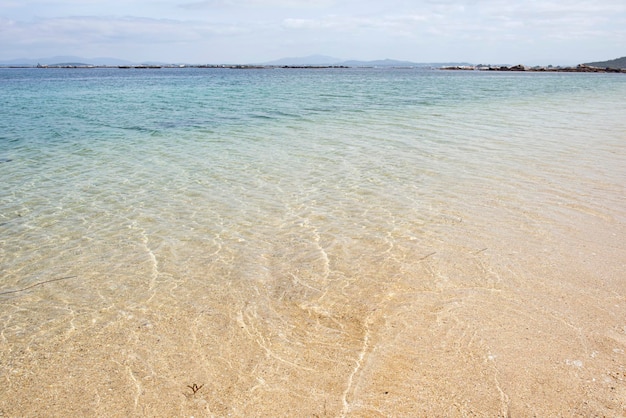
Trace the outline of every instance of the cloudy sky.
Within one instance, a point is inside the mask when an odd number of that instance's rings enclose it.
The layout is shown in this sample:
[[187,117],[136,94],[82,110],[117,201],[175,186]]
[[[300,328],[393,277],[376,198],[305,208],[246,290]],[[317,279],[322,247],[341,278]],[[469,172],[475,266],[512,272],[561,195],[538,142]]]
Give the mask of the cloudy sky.
[[465,61],[475,63],[542,64],[569,65],[626,56],[626,0],[286,0],[0,0],[0,60],[72,55],[90,58],[112,57],[136,61],[150,61],[200,63],[257,63],[281,58],[322,54],[344,59],[370,60],[387,58],[420,62]]

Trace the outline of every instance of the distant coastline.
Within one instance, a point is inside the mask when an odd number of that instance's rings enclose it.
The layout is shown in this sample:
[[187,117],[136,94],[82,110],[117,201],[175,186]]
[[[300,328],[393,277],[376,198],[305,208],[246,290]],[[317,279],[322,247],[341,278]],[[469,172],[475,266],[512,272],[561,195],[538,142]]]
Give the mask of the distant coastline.
[[218,69],[222,68],[229,69],[274,69],[278,68],[291,69],[317,69],[346,68],[365,68],[363,67],[353,67],[342,65],[255,65],[225,64],[221,65],[219,64],[181,65],[171,64],[173,65],[102,65],[80,64],[57,64],[45,65],[40,64],[36,65],[0,65],[0,68],[25,69],[136,69],[187,68],[209,68]]
[[274,69],[278,68],[291,69],[376,68],[445,70],[512,71],[543,72],[611,73],[626,73],[626,57],[611,60],[585,63],[574,66],[535,66],[499,64],[475,64],[464,62],[421,63],[388,59],[369,61],[343,61],[337,58],[322,56],[314,56],[295,58],[288,58],[264,63],[242,64],[199,64],[177,63],[147,62],[137,63],[111,58],[100,58],[94,59],[79,57],[59,56],[50,58],[43,58],[39,60],[16,60],[0,62],[0,68],[72,68],[80,69],[103,68],[138,69],[180,68],[219,68],[242,69]]
[[435,67],[421,66],[405,67],[407,66],[369,67],[354,67],[342,65],[123,65],[115,66],[80,64],[61,64],[57,65],[20,65],[0,66],[0,68],[11,69],[15,69],[19,68],[26,69],[106,69],[141,69],[182,68],[233,69],[249,70],[260,69],[333,69],[366,68],[409,69],[457,71],[481,71],[504,72],[562,72],[571,73],[617,73],[626,74],[626,68],[595,67],[582,64],[575,67],[544,66],[529,67],[522,65],[508,66],[472,65]]
[[584,64],[581,64],[575,67],[563,67],[545,66],[528,67],[523,65],[507,66],[490,66],[486,65],[472,66],[457,66],[441,67],[442,70],[480,71],[494,71],[533,72],[543,72],[594,73],[621,73],[626,74],[626,68],[597,67]]

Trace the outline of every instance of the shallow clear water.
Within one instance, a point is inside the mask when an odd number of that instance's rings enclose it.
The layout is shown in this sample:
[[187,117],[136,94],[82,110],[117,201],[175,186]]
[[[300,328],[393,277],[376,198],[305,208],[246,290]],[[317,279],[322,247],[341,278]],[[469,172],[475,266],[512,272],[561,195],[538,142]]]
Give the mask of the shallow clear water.
[[[233,338],[228,324],[242,325],[270,358],[270,340],[294,345],[279,358],[294,365],[298,346],[320,340],[332,345],[337,331],[351,333],[346,318],[359,317],[390,298],[390,288],[403,281],[423,289],[506,286],[519,278],[464,264],[459,254],[477,255],[498,247],[502,256],[519,251],[520,237],[535,256],[548,247],[555,249],[548,263],[566,266],[576,257],[558,245],[566,241],[579,248],[583,239],[618,251],[617,259],[607,263],[607,278],[617,280],[624,239],[626,170],[626,79],[621,75],[453,72],[394,69],[243,70],[221,69],[73,69],[0,69],[0,320],[4,325],[2,343],[11,350],[36,346],[48,339],[86,338],[90,327],[126,327],[121,319],[138,318],[139,326],[154,326],[166,317],[210,310],[225,322],[208,332],[210,341]],[[329,317],[325,330],[309,329],[302,312]],[[344,414],[349,409],[351,384],[339,392]],[[426,260],[442,257],[436,273],[423,267]],[[137,352],[152,349],[141,339],[128,344]],[[618,232],[590,237],[589,230]],[[170,349],[182,350],[172,335]],[[307,335],[298,341],[297,328]]]

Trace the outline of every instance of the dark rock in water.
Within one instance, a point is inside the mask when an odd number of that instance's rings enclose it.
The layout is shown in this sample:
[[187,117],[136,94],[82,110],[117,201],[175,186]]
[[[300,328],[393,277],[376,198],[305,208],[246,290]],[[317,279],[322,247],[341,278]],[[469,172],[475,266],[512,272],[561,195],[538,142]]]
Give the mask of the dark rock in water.
[[13,159],[5,158],[0,158],[0,163],[2,163],[11,162],[12,160]]

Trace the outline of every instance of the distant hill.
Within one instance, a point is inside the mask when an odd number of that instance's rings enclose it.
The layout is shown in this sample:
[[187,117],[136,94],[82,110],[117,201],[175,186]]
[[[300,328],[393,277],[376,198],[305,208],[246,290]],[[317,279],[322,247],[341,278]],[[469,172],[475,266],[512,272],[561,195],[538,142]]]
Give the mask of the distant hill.
[[341,62],[337,64],[352,67],[427,67],[438,68],[446,66],[468,66],[473,64],[456,62],[450,63],[419,63],[408,61],[403,61],[388,59],[383,60],[363,61],[354,60]]
[[342,59],[321,55],[312,55],[305,57],[288,57],[264,63],[260,65],[279,66],[320,66],[329,65],[353,67],[433,67],[438,68],[444,66],[457,66],[472,65],[468,63],[418,63],[414,62],[389,59],[365,61],[357,60],[340,60]]
[[133,63],[128,61],[114,58],[101,57],[97,58],[88,58],[73,56],[53,56],[55,57],[39,58],[33,59],[25,58],[2,61],[0,61],[0,65],[9,66],[18,66],[22,65],[27,66],[34,66],[38,64],[45,65],[63,65],[67,63],[80,63],[80,65],[128,65]]
[[620,57],[622,58],[613,59],[613,60],[597,62],[585,63],[584,65],[602,68],[626,68],[626,57]]
[[327,65],[337,65],[337,63],[341,61],[341,59],[329,56],[321,55],[311,55],[304,57],[289,57],[283,58],[276,60],[263,63],[260,65],[279,66],[304,66]]
[[388,59],[381,60],[363,61],[353,60],[345,61],[339,64],[352,67],[408,67],[421,66],[421,64],[417,64],[413,62]]

